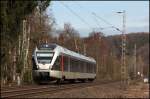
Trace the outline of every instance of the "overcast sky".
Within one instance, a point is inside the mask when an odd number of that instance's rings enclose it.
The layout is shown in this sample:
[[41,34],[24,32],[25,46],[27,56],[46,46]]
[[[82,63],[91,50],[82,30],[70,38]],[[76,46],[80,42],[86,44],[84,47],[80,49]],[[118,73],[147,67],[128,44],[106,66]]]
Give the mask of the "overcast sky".
[[[93,29],[99,31],[103,32],[106,35],[110,35],[119,34],[121,33],[112,28],[108,28],[112,26],[106,23],[102,20],[103,19],[110,23],[116,27],[119,27],[117,28],[122,29],[122,14],[115,13],[118,11],[122,11],[125,10],[126,12],[126,28],[127,33],[132,32],[148,32],[149,30],[149,1],[61,1],[63,2],[57,1],[52,1],[50,7],[48,7],[47,12],[48,14],[53,13],[53,15],[57,24],[55,27],[58,29],[64,28],[63,27],[64,23],[70,23],[80,34],[80,36],[88,36],[89,34]],[[92,14],[92,12],[96,13],[97,17]],[[100,28],[100,27],[104,28],[102,31]],[[103,18],[102,19],[97,18],[99,17]]]

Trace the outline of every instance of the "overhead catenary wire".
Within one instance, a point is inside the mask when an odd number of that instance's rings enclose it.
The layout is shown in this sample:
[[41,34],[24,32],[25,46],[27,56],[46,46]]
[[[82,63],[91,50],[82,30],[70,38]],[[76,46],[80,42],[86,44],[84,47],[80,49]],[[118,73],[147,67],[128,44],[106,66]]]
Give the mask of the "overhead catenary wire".
[[[96,17],[92,18],[95,22],[97,26],[98,26],[100,30],[103,30],[105,28],[101,27],[101,26],[96,18],[94,18]],[[76,5],[81,9],[84,8],[79,4]],[[91,11],[85,10],[89,12]],[[75,3],[74,2],[74,4],[75,4]],[[91,15],[91,14],[90,13],[90,15]]]
[[95,17],[93,18],[95,22],[102,31],[104,28],[100,26],[100,25],[97,19]]
[[95,12],[92,12],[93,15],[97,17],[97,18],[101,20],[112,27],[113,28],[114,28],[118,31],[122,32],[119,28],[115,27],[115,26],[104,19],[96,14]]
[[66,5],[61,1],[59,2],[73,14],[81,20],[79,21],[81,21],[85,24],[90,28],[92,29],[92,27],[80,16],[75,12],[67,5]]
[[[87,11],[99,19],[104,22],[111,27],[104,27],[102,28],[96,19],[95,22],[99,24],[97,24],[100,28],[100,29],[113,28],[114,28],[118,31],[122,33],[122,31],[114,25],[109,22],[103,18],[99,16],[94,12],[92,11],[88,11],[90,10],[86,9]],[[83,8],[80,4],[76,4],[81,8]]]
[[[107,21],[103,18],[97,15],[95,12],[87,10],[87,11],[96,17],[100,20],[104,22],[111,27],[107,27],[103,28],[100,26],[99,26],[101,30],[104,29],[109,28],[113,28],[118,31],[122,33],[122,30],[121,30],[109,22]],[[66,5],[61,1],[60,1],[62,5],[66,8],[73,14],[79,18],[80,20],[81,21],[85,24],[90,28],[93,29],[86,21],[75,12],[68,6]],[[81,6],[78,7],[83,8]]]

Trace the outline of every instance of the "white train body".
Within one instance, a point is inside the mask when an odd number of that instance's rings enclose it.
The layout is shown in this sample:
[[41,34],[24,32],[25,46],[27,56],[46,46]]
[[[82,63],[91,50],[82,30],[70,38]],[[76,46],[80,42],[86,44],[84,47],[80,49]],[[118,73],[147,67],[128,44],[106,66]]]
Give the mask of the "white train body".
[[33,76],[35,80],[56,80],[60,79],[69,80],[75,79],[79,80],[83,80],[87,79],[90,80],[94,80],[96,77],[96,62],[93,58],[87,57],[83,55],[77,53],[69,50],[56,44],[45,44],[40,47],[35,49],[33,55],[32,59],[33,61]]

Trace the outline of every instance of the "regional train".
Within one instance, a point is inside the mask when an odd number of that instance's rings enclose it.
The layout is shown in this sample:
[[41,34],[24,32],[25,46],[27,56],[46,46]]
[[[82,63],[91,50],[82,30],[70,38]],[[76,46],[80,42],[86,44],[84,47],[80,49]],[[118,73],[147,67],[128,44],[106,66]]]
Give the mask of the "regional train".
[[42,81],[54,81],[58,82],[63,81],[69,81],[73,82],[78,80],[79,81],[85,82],[86,81],[93,81],[96,77],[96,62],[93,58],[84,56],[85,55],[80,54],[65,48],[59,45],[52,43],[48,44],[42,44],[38,47],[36,47],[32,54],[33,70],[33,77],[34,81],[39,83]]

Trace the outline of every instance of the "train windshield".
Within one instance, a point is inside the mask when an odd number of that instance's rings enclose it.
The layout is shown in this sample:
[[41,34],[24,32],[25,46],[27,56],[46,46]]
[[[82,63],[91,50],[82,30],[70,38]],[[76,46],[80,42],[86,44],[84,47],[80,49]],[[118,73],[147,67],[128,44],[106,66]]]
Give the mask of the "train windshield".
[[53,57],[54,53],[50,52],[39,52],[35,53],[37,54],[37,59],[38,63],[45,64],[50,64],[51,61]]

